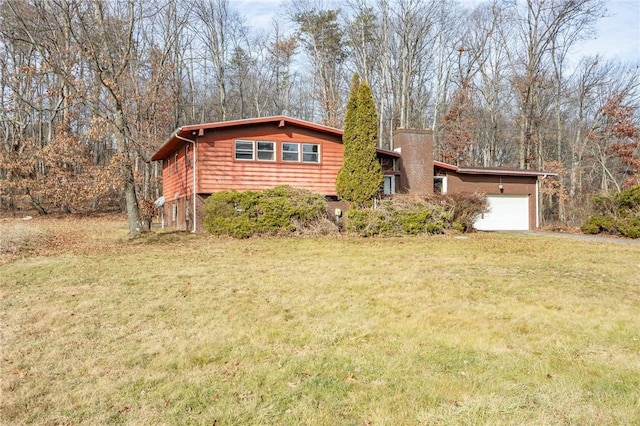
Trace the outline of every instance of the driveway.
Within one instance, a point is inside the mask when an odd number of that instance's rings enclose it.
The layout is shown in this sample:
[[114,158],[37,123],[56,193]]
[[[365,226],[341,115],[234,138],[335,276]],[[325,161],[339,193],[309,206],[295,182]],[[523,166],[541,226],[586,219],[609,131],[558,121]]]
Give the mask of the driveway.
[[553,237],[586,241],[591,241],[599,243],[610,243],[640,246],[640,239],[618,238],[619,237],[595,235],[566,233],[545,231],[526,231],[527,234],[534,235]]

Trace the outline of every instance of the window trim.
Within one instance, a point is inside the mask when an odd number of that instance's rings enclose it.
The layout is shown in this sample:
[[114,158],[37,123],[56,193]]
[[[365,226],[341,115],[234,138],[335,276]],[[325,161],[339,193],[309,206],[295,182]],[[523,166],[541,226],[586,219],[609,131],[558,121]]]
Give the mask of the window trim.
[[[320,158],[321,149],[320,144],[316,143],[302,143],[302,154],[301,161],[305,163],[320,164],[321,156]],[[305,146],[317,147],[317,152],[313,152],[307,153],[305,154],[313,155],[315,155],[316,159],[315,161],[309,161],[304,159],[305,153],[304,150]]]
[[[255,161],[255,141],[251,140],[241,139],[235,139],[234,142],[234,157],[233,157],[235,161]],[[247,149],[238,150],[238,143],[251,143],[251,150]],[[238,158],[238,152],[248,154],[250,151],[251,155],[251,158]]]
[[[276,143],[273,141],[261,140],[257,140],[255,144],[255,157],[256,161],[272,162],[276,162]],[[271,150],[260,150],[260,144],[271,144]],[[260,153],[271,153],[271,159],[264,159],[260,158]]]
[[[300,143],[296,142],[282,142],[281,145],[281,158],[282,162],[292,163],[296,162],[300,162]],[[284,147],[285,145],[289,145],[296,146],[296,151],[285,151]],[[285,159],[285,154],[292,154],[294,153],[296,154],[296,158],[295,160],[289,159]]]

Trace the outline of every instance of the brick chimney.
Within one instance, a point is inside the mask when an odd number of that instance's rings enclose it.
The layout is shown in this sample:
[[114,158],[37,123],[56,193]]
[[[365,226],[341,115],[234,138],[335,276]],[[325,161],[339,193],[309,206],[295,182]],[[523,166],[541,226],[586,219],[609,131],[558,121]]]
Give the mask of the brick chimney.
[[399,129],[394,132],[394,148],[400,148],[401,157],[399,162],[400,176],[400,193],[419,195],[429,195],[433,194],[434,183],[433,154],[433,132],[430,130]]

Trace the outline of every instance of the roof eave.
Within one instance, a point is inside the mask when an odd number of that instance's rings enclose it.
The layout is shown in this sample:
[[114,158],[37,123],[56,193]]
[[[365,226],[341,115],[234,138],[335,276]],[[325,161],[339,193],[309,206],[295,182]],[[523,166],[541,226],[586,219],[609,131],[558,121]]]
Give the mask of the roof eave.
[[342,136],[343,131],[339,129],[310,122],[286,116],[280,115],[278,116],[271,116],[248,119],[233,120],[182,126],[181,131],[186,132],[213,129],[255,124],[260,124],[278,122],[283,126],[288,123],[296,125],[300,127],[312,129],[327,133],[333,134],[337,136]]
[[379,154],[381,154],[386,155],[391,157],[400,158],[401,156],[401,154],[395,151],[392,151],[380,148],[376,148],[376,152]]
[[164,159],[171,149],[170,148],[173,144],[176,139],[176,136],[182,131],[183,127],[178,127],[171,135],[153,155],[151,158],[151,161],[159,161]]
[[162,160],[173,150],[175,142],[180,139],[178,136],[185,137],[194,132],[199,132],[212,129],[226,128],[230,127],[257,124],[273,123],[278,122],[280,127],[288,124],[329,134],[341,138],[344,132],[339,129],[289,117],[280,115],[278,116],[272,116],[249,119],[245,119],[225,121],[182,126],[177,128],[165,142],[154,154],[151,158],[152,162]]
[[546,172],[542,171],[522,170],[498,169],[482,169],[461,167],[438,161],[434,161],[434,166],[436,166],[448,170],[463,174],[490,175],[515,176],[531,177],[550,176],[557,176],[557,173]]
[[458,168],[458,173],[469,174],[491,174],[495,175],[518,176],[532,177],[545,176],[555,176],[558,174],[547,172],[538,171],[518,170],[512,170],[490,169],[482,169],[462,168]]

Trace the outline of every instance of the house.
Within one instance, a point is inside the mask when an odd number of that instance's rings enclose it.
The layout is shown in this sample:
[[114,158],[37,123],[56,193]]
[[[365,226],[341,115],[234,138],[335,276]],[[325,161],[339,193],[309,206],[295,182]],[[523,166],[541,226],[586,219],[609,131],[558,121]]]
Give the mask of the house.
[[[202,231],[204,200],[213,193],[224,190],[261,190],[284,184],[304,188],[323,195],[331,202],[337,202],[335,181],[343,160],[342,130],[284,116],[275,116],[184,126],[177,128],[152,157],[152,161],[162,161],[163,195],[163,220],[166,227]],[[384,173],[383,193],[387,194],[404,193],[423,195],[433,194],[435,188],[444,193],[463,192],[482,192],[488,194],[491,210],[477,222],[478,229],[528,229],[537,227],[538,177],[543,176],[542,172],[468,169],[433,161],[433,137],[430,131],[398,130],[394,136],[395,151],[378,149],[377,154]],[[508,209],[513,209],[513,213],[503,213]],[[527,212],[523,209],[526,200]]]
[[165,224],[170,227],[197,231],[202,230],[204,200],[212,193],[223,190],[261,190],[284,184],[308,189],[332,199],[337,199],[335,183],[343,158],[342,130],[284,116],[275,116],[186,126],[177,129],[152,157],[152,161],[162,161],[163,195],[164,199],[163,214]]
[[433,160],[433,136],[430,130],[397,130],[394,136],[394,143],[400,155],[400,185],[399,192],[422,195],[429,195],[435,192],[446,194],[465,193],[479,193],[486,194],[489,210],[475,221],[474,227],[479,230],[527,230],[539,228],[539,184],[542,179],[556,174],[547,172],[502,168],[461,167]]

